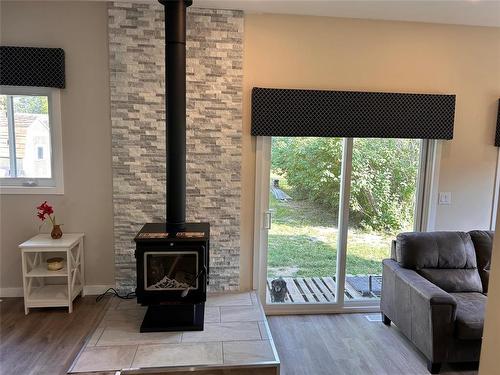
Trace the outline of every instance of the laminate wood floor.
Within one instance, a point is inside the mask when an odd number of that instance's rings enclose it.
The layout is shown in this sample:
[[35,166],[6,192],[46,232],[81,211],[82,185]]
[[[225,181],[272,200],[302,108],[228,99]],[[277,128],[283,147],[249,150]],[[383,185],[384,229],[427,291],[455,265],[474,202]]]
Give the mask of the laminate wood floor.
[[[380,322],[370,322],[365,315],[379,316],[375,314],[337,314],[335,315],[316,315],[272,316],[268,317],[269,324],[281,362],[281,375],[421,375],[428,374],[425,358],[420,353],[399,331],[394,325],[387,327]],[[477,364],[460,364],[462,365],[444,366],[441,372],[444,375],[477,375]]]
[[[424,358],[393,325],[389,328],[378,322],[371,322],[366,319],[364,314],[273,316],[267,318],[280,356],[282,375],[334,375],[338,374],[361,375],[414,375],[427,374]],[[22,298],[7,298],[0,302],[0,375],[52,375],[65,374],[79,351],[88,335],[98,324],[106,309],[108,301],[95,302],[95,297],[89,296],[76,300],[73,313],[69,315],[65,309],[34,309],[25,317]],[[477,375],[477,365],[444,366],[442,373],[446,375]]]
[[65,374],[79,351],[88,335],[100,321],[105,311],[109,298],[103,299],[97,304],[93,295],[75,299],[73,313],[68,314],[67,308],[55,308],[31,309],[28,315],[24,315],[24,303],[22,298],[3,298],[0,304],[0,375],[54,375]]

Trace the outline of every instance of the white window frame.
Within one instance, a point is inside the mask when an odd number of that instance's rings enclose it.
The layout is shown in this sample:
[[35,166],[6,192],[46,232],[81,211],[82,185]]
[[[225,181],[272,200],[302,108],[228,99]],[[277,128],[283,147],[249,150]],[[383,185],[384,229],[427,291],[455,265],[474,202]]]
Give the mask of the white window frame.
[[[359,312],[380,312],[380,300],[353,301],[345,302],[344,297],[345,272],[347,251],[347,225],[349,218],[349,202],[352,162],[353,138],[343,138],[341,191],[339,217],[339,228],[344,230],[341,234],[339,230],[337,260],[338,280],[336,293],[337,299],[335,303],[315,303],[273,304],[266,300],[267,260],[268,231],[271,226],[271,218],[269,208],[269,183],[271,164],[271,137],[257,137],[256,142],[255,210],[254,217],[253,288],[257,290],[265,311],[269,315],[292,314],[309,314]],[[421,144],[419,174],[417,184],[417,190],[414,231],[430,231],[434,230],[439,179],[439,171],[441,152],[441,142],[437,140],[423,140]]]
[[51,166],[52,178],[6,178],[4,177],[0,178],[0,194],[48,194],[59,195],[64,194],[63,163],[62,135],[61,114],[60,90],[55,88],[39,87],[9,86],[0,86],[0,95],[48,96],[48,110],[50,125],[51,149],[47,151],[51,154]]
[[416,231],[430,232],[435,230],[438,202],[441,153],[443,140],[424,140],[422,144],[421,153],[421,167],[418,181],[419,185],[418,189],[421,208],[421,213],[415,219],[416,225],[414,229]]

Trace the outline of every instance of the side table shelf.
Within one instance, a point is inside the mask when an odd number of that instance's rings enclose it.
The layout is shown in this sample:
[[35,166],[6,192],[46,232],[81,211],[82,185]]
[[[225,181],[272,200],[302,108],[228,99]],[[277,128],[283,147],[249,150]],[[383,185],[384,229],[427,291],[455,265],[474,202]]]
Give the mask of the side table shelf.
[[[83,233],[70,233],[57,240],[52,239],[49,234],[40,234],[19,245],[22,253],[23,284],[24,290],[25,315],[29,313],[29,308],[38,307],[56,307],[67,306],[71,314],[73,301],[80,293],[83,297],[84,277],[84,260]],[[52,271],[47,269],[46,259],[56,255],[64,258],[62,270]],[[56,281],[53,277],[58,277],[66,283],[63,284],[46,284],[46,279]]]
[[67,269],[66,261],[64,261],[63,264],[63,268],[60,270],[55,271],[51,271],[47,269],[47,266],[42,264],[37,266],[28,272],[27,272],[26,276],[29,277],[61,277],[68,276]]
[[[32,288],[31,294],[28,297],[29,307],[47,307],[68,306],[68,290],[67,285],[44,285],[44,286]],[[72,296],[72,300],[81,292],[82,288],[77,288],[73,290]]]

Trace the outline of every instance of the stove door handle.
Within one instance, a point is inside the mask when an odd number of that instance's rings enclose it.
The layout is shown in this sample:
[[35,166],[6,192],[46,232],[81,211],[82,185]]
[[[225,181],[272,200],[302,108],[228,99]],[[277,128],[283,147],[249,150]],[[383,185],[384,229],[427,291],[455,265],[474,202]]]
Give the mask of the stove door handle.
[[181,294],[181,298],[185,298],[188,294],[190,290],[190,289],[193,285],[203,273],[207,274],[207,270],[206,266],[203,266],[203,267],[193,279],[188,283],[188,287],[187,287],[183,290]]

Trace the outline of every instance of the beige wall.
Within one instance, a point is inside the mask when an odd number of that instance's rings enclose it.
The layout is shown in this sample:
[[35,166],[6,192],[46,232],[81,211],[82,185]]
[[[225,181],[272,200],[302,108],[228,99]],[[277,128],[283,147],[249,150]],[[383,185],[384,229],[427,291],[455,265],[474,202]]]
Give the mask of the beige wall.
[[[349,20],[314,17],[247,15],[245,26],[244,94],[244,119],[241,232],[241,286],[245,289],[251,288],[255,146],[250,135],[250,89],[254,86],[451,93],[457,93],[457,109],[455,139],[444,146],[441,164],[440,190],[453,192],[453,205],[438,208],[437,227],[443,229],[465,229],[489,226],[496,151],[492,146],[497,102],[500,92],[500,29],[432,25],[426,24]],[[0,195],[0,288],[22,286],[18,243],[37,233],[38,223],[34,218],[34,207],[44,198],[54,204],[66,231],[84,231],[86,235],[86,270],[87,284],[113,284],[111,153],[106,5],[102,3],[55,3],[1,2],[1,44],[60,47],[66,51],[67,88],[62,91],[62,112],[65,191],[64,196]],[[497,313],[500,309],[500,258],[494,258],[485,342],[481,366],[481,374],[493,374],[497,369],[496,349],[500,344],[500,320]],[[500,246],[497,237],[495,249]]]
[[[245,16],[244,71],[244,125],[242,177],[241,247],[241,287],[248,290],[252,285],[253,224],[255,148],[250,132],[250,91],[253,86],[416,92],[457,93],[457,105],[455,139],[444,144],[441,165],[440,190],[453,192],[453,205],[437,207],[437,229],[488,228],[491,208],[496,151],[492,146],[497,102],[500,92],[500,29],[411,23],[253,14]],[[87,233],[86,275],[88,284],[110,284],[114,281],[113,268],[111,183],[111,164],[106,4],[93,2],[55,3],[1,2],[1,44],[61,47],[66,51],[67,87],[62,93],[63,144],[64,152],[65,195],[46,197],[55,204],[66,231],[83,231]],[[38,224],[33,217],[34,207],[44,196],[11,196],[1,195],[0,200],[0,288],[21,286],[18,243],[37,232]]]
[[436,229],[456,229],[489,228],[497,150],[493,145],[497,105],[500,94],[500,29],[436,25],[432,24],[340,19],[334,18],[251,14],[245,17],[244,78],[244,124],[242,180],[243,191],[242,224],[241,285],[249,288],[251,284],[255,157],[255,145],[250,133],[250,91],[253,86],[430,93],[457,93],[455,139],[443,145],[439,190],[452,192],[452,206],[437,206]]
[[92,285],[114,284],[112,229],[111,138],[109,95],[106,4],[90,2],[68,3],[59,2],[55,3],[1,2],[1,44],[8,45],[64,48],[66,56],[66,88],[61,91],[65,195],[0,195],[0,288],[22,287],[20,255],[17,245],[38,232],[39,222],[34,219],[35,207],[44,199],[54,204],[58,219],[64,224],[63,231],[70,232],[82,231],[86,233],[85,241],[86,253],[85,269],[86,283]]

